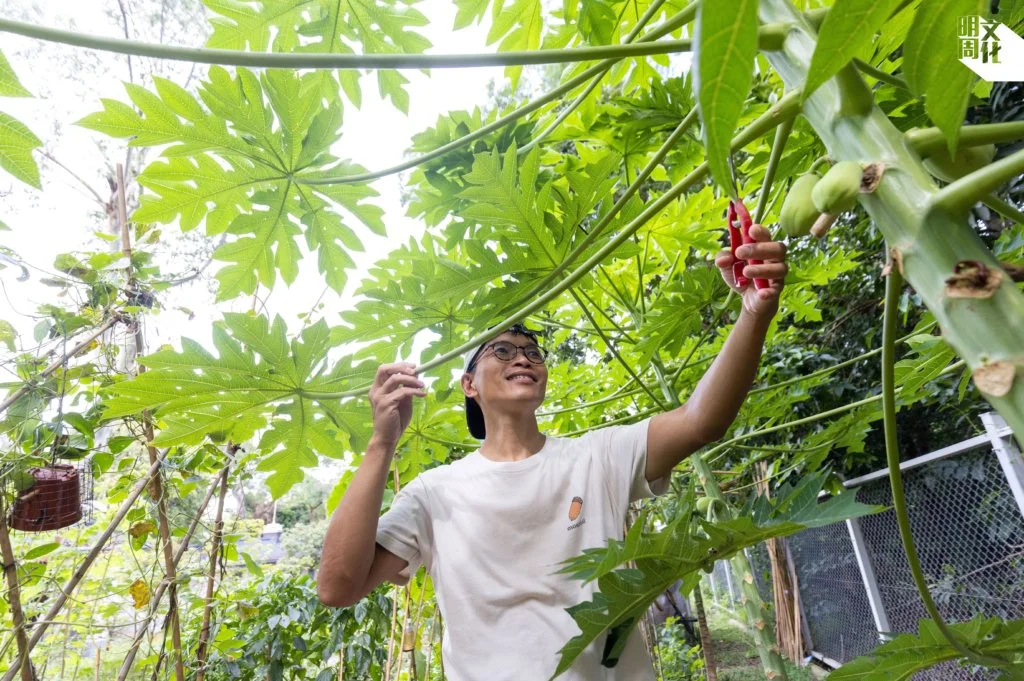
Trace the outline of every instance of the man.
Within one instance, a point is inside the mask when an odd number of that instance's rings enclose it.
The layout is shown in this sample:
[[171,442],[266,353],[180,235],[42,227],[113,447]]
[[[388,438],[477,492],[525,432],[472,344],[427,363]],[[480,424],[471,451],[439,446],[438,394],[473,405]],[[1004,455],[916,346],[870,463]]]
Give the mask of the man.
[[[422,563],[430,573],[445,626],[442,650],[450,681],[545,681],[558,665],[557,651],[580,631],[565,608],[590,599],[596,587],[556,574],[562,561],[623,536],[623,523],[629,502],[665,492],[672,469],[687,456],[727,433],[755,377],[766,333],[775,314],[786,271],[784,244],[771,241],[767,229],[757,224],[750,231],[756,242],[737,249],[738,258],[765,260],[764,264],[746,266],[743,276],[770,279],[770,289],[736,288],[729,251],[723,251],[715,261],[727,283],[742,293],[742,312],[721,352],[684,405],[631,425],[603,428],[572,439],[541,434],[534,413],[543,402],[548,374],[544,354],[533,333],[518,324],[469,354],[462,380],[470,432],[484,441],[479,450],[455,462],[426,471],[402,489],[387,513],[378,518],[392,455],[411,418],[413,398],[427,395],[411,363],[381,365],[369,394],[373,409],[374,432],[363,461],[333,515],[326,535],[318,578],[318,595],[325,605],[351,606],[384,580],[403,585]],[[652,665],[640,637],[633,634],[614,669],[601,666],[602,640],[589,647],[561,678],[574,681],[621,681],[654,680]]]

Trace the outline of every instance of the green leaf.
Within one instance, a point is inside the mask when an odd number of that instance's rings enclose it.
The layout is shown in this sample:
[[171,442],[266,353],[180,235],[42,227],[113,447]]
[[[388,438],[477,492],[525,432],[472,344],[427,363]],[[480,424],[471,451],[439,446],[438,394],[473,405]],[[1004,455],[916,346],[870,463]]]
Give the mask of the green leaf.
[[838,0],[827,13],[818,33],[818,38],[801,97],[803,102],[823,83],[837,73],[855,57],[869,56],[877,32],[886,22],[900,0]]
[[[945,661],[957,659],[961,656],[943,636],[933,620],[920,620],[919,632],[915,634],[904,633],[876,649],[870,654],[843,664],[840,668],[829,675],[830,681],[865,681],[883,678],[889,681],[908,681],[918,672]],[[1003,621],[998,618],[979,615],[970,621],[947,625],[970,648],[984,654],[997,654],[1015,666],[1024,663],[1024,620]]]
[[55,550],[62,545],[58,542],[52,542],[35,546],[24,554],[23,560],[32,560],[48,554]]
[[16,178],[36,188],[40,188],[39,170],[31,152],[43,144],[24,124],[3,112],[0,112],[0,167],[8,172]]
[[258,578],[263,578],[263,572],[261,568],[252,558],[248,552],[241,552],[241,556],[249,572]]
[[342,291],[354,262],[350,252],[363,249],[360,240],[341,216],[346,212],[375,232],[383,235],[382,210],[363,201],[378,194],[366,184],[310,186],[304,182],[331,174],[364,172],[359,165],[338,161],[330,152],[340,135],[342,106],[330,90],[338,85],[316,73],[299,74],[289,70],[266,70],[261,76],[242,68],[233,75],[220,67],[212,67],[197,96],[164,79],[155,78],[153,91],[131,84],[125,86],[133,105],[103,99],[103,110],[82,118],[79,125],[130,141],[133,146],[167,145],[162,157],[145,167],[138,180],[146,190],[132,219],[141,222],[179,223],[182,230],[191,230],[204,223],[207,235],[228,234],[228,240],[218,248],[213,257],[228,264],[215,275],[219,282],[218,301],[253,293],[258,283],[271,288],[279,275],[287,284],[295,280],[302,255],[298,238],[306,228],[306,245],[326,251],[319,254],[319,268],[335,291]]
[[70,412],[63,415],[63,419],[77,431],[90,438],[95,437],[94,429],[92,423],[82,415],[74,412]]
[[696,17],[694,39],[694,84],[698,94],[698,105],[711,173],[717,184],[731,196],[734,192],[728,161],[731,140],[751,87],[754,61],[757,50],[757,0],[738,0],[732,3],[714,2],[701,2]]
[[[239,3],[234,0],[205,0],[205,5],[215,15],[211,19],[213,31],[207,43],[207,47],[257,51],[337,53],[354,53],[353,46],[362,46],[362,53],[421,53],[431,46],[431,42],[411,28],[427,25],[427,18],[412,6],[418,0],[353,0],[349,2],[298,0],[259,0],[249,3]],[[321,91],[331,99],[338,101],[338,83],[356,107],[360,104],[359,72],[354,70],[338,70],[335,75],[327,71],[312,75],[321,85]],[[408,95],[404,89],[407,79],[396,71],[378,70],[378,87],[382,95],[391,98],[397,108],[408,113]]]
[[[536,50],[540,48],[542,31],[544,27],[543,10],[540,0],[515,0],[507,6],[502,2],[495,2],[491,27],[487,36],[487,44],[489,45],[500,40],[498,51]],[[511,88],[515,92],[523,66],[506,66],[504,73],[511,81]]]
[[[750,497],[733,519],[717,523],[700,522],[701,534],[692,520],[689,507],[681,508],[676,519],[658,533],[643,533],[644,517],[636,521],[624,541],[612,541],[606,548],[586,550],[583,555],[569,560],[561,572],[586,582],[597,580],[599,591],[592,599],[567,610],[582,631],[561,649],[561,657],[553,678],[564,672],[589,645],[615,627],[643,613],[658,595],[676,580],[689,578],[709,562],[728,558],[744,548],[773,537],[788,535],[810,527],[818,527],[883,510],[857,502],[853,493],[844,493],[819,503],[818,496],[828,478],[827,473],[817,472],[805,476],[794,486],[783,484],[769,501],[765,496]],[[619,568],[632,560],[636,568]]]
[[0,97],[32,97],[31,93],[22,86],[9,62],[0,50]]
[[17,337],[17,334],[13,326],[5,320],[0,320],[0,342],[8,348],[11,353],[16,352],[15,342]]
[[266,483],[276,499],[303,477],[302,469],[317,465],[317,454],[342,458],[348,445],[359,450],[367,439],[365,403],[356,400],[340,404],[336,398],[320,398],[318,394],[343,391],[366,384],[372,376],[369,369],[353,369],[348,359],[340,361],[332,368],[327,368],[327,354],[332,345],[330,330],[323,320],[306,328],[299,338],[288,340],[284,320],[277,316],[271,324],[267,317],[231,313],[213,326],[213,343],[219,356],[215,356],[193,340],[183,338],[181,352],[167,348],[139,359],[150,371],[112,386],[114,397],[106,402],[105,420],[149,410],[165,424],[153,442],[158,446],[199,445],[207,435],[222,435],[238,442],[250,439],[258,429],[266,427],[256,449],[263,455],[257,469],[272,472]]
[[964,124],[968,102],[976,75],[958,59],[957,17],[965,15],[982,15],[985,7],[985,0],[930,0],[920,5],[904,45],[903,58],[903,71],[908,84],[915,94],[924,98],[926,112],[934,124],[941,129],[947,140],[950,154],[954,155],[958,143],[960,127]]

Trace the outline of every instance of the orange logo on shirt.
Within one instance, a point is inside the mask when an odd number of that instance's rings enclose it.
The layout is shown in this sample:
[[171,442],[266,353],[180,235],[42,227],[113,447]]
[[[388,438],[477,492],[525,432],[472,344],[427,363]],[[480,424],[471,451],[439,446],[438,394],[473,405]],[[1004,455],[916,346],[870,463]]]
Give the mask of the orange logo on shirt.
[[580,515],[583,505],[583,501],[581,497],[577,496],[572,499],[568,514],[570,521],[575,521]]

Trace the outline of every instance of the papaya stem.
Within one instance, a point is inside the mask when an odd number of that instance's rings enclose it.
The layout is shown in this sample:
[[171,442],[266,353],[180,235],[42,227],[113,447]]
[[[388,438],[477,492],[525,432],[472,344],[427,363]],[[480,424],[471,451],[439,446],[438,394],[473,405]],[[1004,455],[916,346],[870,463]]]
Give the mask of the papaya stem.
[[776,132],[766,169],[753,219],[753,223],[760,223],[765,213],[770,192],[773,185],[779,162],[793,127],[795,119],[790,119],[780,124]]
[[905,90],[909,90],[909,87],[905,80],[893,74],[884,71],[860,59],[854,58],[853,63],[859,71],[875,79]]
[[1024,224],[1024,212],[1022,212],[1007,202],[993,194],[987,195],[980,200],[991,209],[1003,217],[1018,224]]
[[[687,38],[627,45],[612,45],[542,50],[527,50],[472,54],[374,54],[332,53],[268,53],[208,48],[191,48],[85,34],[0,18],[0,32],[16,34],[43,41],[59,43],[88,49],[174,61],[246,67],[300,69],[388,69],[458,68],[546,64],[588,61],[598,59],[616,59],[691,51],[692,40]],[[763,49],[779,49],[786,31],[783,25],[766,25],[759,28],[759,46]]]
[[[1024,121],[969,125],[961,126],[959,134],[959,147],[969,147],[990,144],[996,144],[1014,141],[1024,138]],[[910,129],[904,135],[906,140],[915,151],[922,157],[926,157],[946,148],[946,140],[941,130],[936,127]]]
[[928,213],[939,210],[954,216],[966,213],[970,207],[1007,182],[1024,172],[1024,148],[1004,158],[989,164],[949,184],[930,197],[928,208]]
[[895,340],[899,301],[903,285],[903,278],[895,264],[890,263],[886,284],[881,364],[882,380],[882,408],[886,455],[895,514],[903,546],[913,579],[926,610],[944,637],[956,651],[976,664],[1001,667],[1007,664],[1005,660],[980,654],[967,647],[949,628],[939,612],[930,592],[914,542],[906,502],[900,466],[896,419],[895,372]]

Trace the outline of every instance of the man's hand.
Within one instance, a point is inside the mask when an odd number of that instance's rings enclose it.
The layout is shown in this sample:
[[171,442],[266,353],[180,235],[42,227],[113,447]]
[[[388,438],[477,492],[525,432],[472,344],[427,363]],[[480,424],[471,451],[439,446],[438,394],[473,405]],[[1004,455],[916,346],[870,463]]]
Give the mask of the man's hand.
[[413,396],[422,397],[426,396],[425,384],[416,377],[415,365],[407,362],[382,365],[378,368],[373,385],[369,392],[373,415],[373,435],[382,443],[392,448],[396,446],[403,433],[411,421]]
[[[734,259],[729,250],[724,250],[717,256],[715,261],[727,285],[741,294],[744,311],[756,317],[772,317],[778,310],[780,296],[788,268],[785,262],[786,247],[783,243],[771,240],[771,234],[763,225],[755,224],[750,227],[750,235],[758,243],[741,245],[737,250],[737,257],[746,260],[757,259],[764,260],[762,265],[747,265],[742,274],[750,279],[750,283],[743,287],[737,286],[732,270]],[[754,278],[768,279],[771,284],[770,288],[758,290],[753,283]]]

